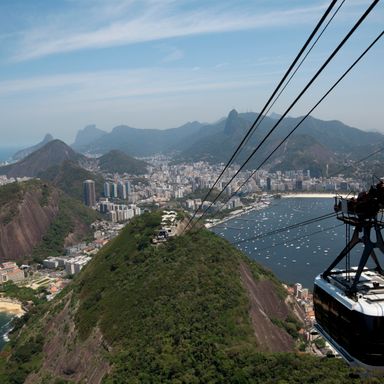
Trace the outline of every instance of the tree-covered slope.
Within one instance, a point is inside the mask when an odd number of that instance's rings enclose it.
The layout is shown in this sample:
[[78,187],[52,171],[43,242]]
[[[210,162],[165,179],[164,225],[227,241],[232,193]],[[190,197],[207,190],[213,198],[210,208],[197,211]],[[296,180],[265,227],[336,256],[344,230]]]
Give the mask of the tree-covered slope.
[[38,175],[40,179],[49,181],[68,195],[80,201],[83,201],[83,184],[84,180],[91,179],[95,181],[96,196],[101,194],[103,187],[103,179],[101,176],[86,170],[75,163],[71,161],[64,161],[63,163],[51,167]]
[[245,268],[254,286],[266,283],[275,296],[280,297],[270,309],[264,308],[264,321],[271,322],[286,312],[280,286],[275,278],[222,239],[207,231],[202,230],[178,237],[160,246],[154,246],[149,242],[160,222],[160,214],[145,214],[129,224],[117,238],[102,249],[62,294],[38,313],[31,316],[25,327],[12,335],[10,344],[3,353],[0,368],[1,383],[22,383],[25,378],[28,383],[90,382],[95,383],[334,383],[362,382],[354,377],[343,362],[332,359],[322,359],[290,353],[266,353],[264,345],[258,339],[250,310],[262,310],[263,295],[255,297],[261,308],[253,307],[241,270]]
[[60,140],[52,140],[45,144],[44,146],[33,152],[18,162],[0,167],[0,173],[8,176],[9,177],[37,177],[40,173],[45,171],[50,167],[62,164],[66,159],[78,163],[83,163],[88,160],[82,155],[73,151],[70,147]]
[[126,173],[140,175],[146,173],[146,169],[147,163],[141,160],[136,159],[128,155],[121,151],[117,150],[111,150],[106,154],[98,158],[98,164],[101,170],[105,172],[116,173]]

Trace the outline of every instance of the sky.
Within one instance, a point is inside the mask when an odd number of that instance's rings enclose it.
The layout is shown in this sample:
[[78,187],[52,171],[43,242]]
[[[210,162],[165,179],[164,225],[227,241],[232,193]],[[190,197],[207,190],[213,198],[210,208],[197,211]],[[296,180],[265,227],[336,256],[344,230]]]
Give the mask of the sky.
[[[116,125],[124,124],[132,127],[165,129],[179,126],[189,121],[214,122],[225,116],[234,108],[239,112],[259,112],[331,1],[282,0],[53,0],[0,0],[0,146],[19,146],[38,143],[47,132],[71,145],[78,130],[91,123],[108,132]],[[383,120],[384,80],[384,37],[375,46],[339,86],[312,115],[325,120],[338,120],[364,130],[384,132]],[[272,110],[282,114],[372,1],[346,0],[335,17]],[[381,1],[298,104],[289,113],[292,117],[305,114],[381,31],[384,24],[384,4]]]

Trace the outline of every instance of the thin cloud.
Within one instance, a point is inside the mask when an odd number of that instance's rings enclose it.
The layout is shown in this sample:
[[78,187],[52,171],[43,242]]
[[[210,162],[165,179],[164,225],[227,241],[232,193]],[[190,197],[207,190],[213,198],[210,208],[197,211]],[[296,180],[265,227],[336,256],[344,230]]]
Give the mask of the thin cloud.
[[[103,21],[100,15],[104,12],[102,6],[97,16],[93,7],[91,20],[87,20],[87,15],[81,15],[84,23],[77,20],[71,22],[64,16],[61,24],[56,17],[54,23],[45,27],[33,28],[24,31],[24,35],[18,45],[12,59],[16,61],[23,61],[47,56],[55,54],[88,49],[94,49],[133,44],[150,41],[155,41],[177,37],[234,31],[309,23],[316,19],[325,5],[318,5],[282,11],[267,12],[262,14],[253,12],[239,12],[235,10],[214,8],[187,10],[176,8],[176,1],[154,1],[148,0],[140,3],[136,1],[117,2],[114,8],[110,6],[107,19]],[[123,10],[120,15],[116,10],[119,4]]]
[[162,60],[162,62],[165,63],[174,62],[180,60],[184,57],[184,53],[181,49],[174,47],[165,47],[164,46],[163,51],[168,53],[166,55]]
[[236,89],[254,87],[269,82],[273,74],[264,72],[261,76],[251,76],[243,73],[237,74],[224,74],[218,77],[210,70],[200,71],[192,71],[188,69],[177,69],[151,68],[147,69],[112,71],[99,71],[95,72],[57,75],[5,81],[0,82],[0,98],[4,101],[13,102],[14,96],[19,99],[25,96],[29,99],[30,94],[34,94],[34,100],[45,99],[48,93],[51,101],[56,100],[60,103],[66,100],[77,102],[82,102],[92,100],[105,100],[143,96],[158,96],[183,92],[196,92],[208,90]]

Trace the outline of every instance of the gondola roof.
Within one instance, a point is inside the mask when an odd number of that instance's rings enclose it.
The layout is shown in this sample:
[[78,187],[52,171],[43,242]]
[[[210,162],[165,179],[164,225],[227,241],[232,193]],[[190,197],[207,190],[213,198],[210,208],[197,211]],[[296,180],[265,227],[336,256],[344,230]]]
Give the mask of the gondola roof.
[[[369,316],[384,316],[384,277],[376,271],[370,270],[364,270],[360,278],[355,295],[351,296],[348,292],[346,285],[347,280],[345,272],[340,270],[340,274],[334,274],[326,280],[321,277],[321,275],[317,276],[314,283],[321,288],[334,298],[344,305],[348,309],[356,311]],[[349,274],[352,279],[357,268],[353,267]]]

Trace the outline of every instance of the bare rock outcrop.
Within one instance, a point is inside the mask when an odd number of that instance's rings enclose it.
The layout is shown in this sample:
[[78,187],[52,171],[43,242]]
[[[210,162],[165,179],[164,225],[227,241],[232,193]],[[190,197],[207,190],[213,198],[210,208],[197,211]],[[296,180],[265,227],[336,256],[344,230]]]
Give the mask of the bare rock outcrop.
[[262,352],[287,352],[294,351],[294,339],[283,329],[274,324],[271,319],[275,318],[280,320],[284,320],[290,312],[288,307],[283,300],[279,298],[274,289],[273,284],[270,280],[255,281],[249,266],[245,263],[240,263],[240,273],[242,282],[248,294],[250,302],[250,315],[254,331],[259,347]]
[[47,204],[41,204],[42,196],[42,191],[36,188],[25,192],[20,203],[18,205],[14,215],[8,223],[0,222],[0,261],[13,260],[18,260],[22,259],[32,251],[33,247],[39,243],[59,211],[59,191],[55,189],[51,190]]

